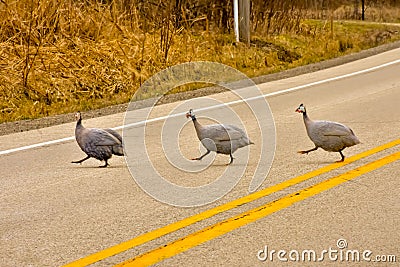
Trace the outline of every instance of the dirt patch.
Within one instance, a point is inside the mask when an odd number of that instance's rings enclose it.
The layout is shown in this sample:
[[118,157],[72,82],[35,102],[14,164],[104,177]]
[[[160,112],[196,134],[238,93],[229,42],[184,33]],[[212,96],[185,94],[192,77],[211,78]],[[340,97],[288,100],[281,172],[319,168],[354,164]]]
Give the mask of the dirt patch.
[[[292,69],[273,74],[253,78],[252,80],[257,84],[263,83],[295,76],[319,70],[328,68],[367,57],[400,47],[400,42],[394,42],[359,52],[359,53],[349,55]],[[74,114],[70,113],[37,119],[12,122],[8,122],[0,124],[0,135],[5,135],[13,133],[26,131],[57,125],[74,121]],[[191,91],[168,95],[161,98],[158,104],[162,104],[194,98],[221,92],[225,91],[225,89],[220,87],[209,87]],[[117,105],[95,110],[85,112],[85,118],[93,118],[127,111],[128,103],[125,104]],[[144,101],[136,101],[132,107],[137,109],[149,106],[152,101]],[[254,44],[257,45],[263,45],[268,48],[268,44]],[[281,52],[286,56],[289,55],[285,52]]]
[[292,62],[301,58],[301,55],[293,51],[287,49],[283,46],[278,45],[264,40],[259,39],[255,39],[251,41],[251,45],[253,45],[259,48],[268,53],[275,52],[277,55],[277,57],[280,61],[288,63],[292,63]]

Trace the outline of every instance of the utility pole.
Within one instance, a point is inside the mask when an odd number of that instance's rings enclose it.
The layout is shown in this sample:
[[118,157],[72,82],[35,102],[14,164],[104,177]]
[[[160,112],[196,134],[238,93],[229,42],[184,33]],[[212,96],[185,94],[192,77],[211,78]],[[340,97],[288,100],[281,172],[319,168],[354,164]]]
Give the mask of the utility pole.
[[246,43],[248,46],[250,43],[250,0],[233,0],[234,16],[234,28],[236,37],[236,41],[240,41]]
[[239,15],[238,0],[233,0],[233,5],[234,23],[234,30],[235,34],[236,42],[239,42]]

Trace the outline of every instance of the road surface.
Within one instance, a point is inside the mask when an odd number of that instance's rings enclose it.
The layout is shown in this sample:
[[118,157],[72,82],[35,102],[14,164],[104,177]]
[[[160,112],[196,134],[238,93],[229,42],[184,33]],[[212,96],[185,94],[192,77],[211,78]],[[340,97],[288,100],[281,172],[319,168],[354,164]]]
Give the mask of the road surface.
[[[321,71],[259,85],[271,108],[276,128],[276,151],[270,172],[258,190],[250,195],[248,189],[260,152],[260,139],[258,125],[252,116],[245,116],[243,122],[250,137],[256,144],[236,153],[234,164],[227,167],[229,156],[217,155],[212,165],[202,172],[184,174],[171,166],[160,151],[160,133],[164,120],[160,119],[148,124],[146,136],[150,157],[159,171],[172,182],[184,186],[199,186],[212,182],[215,177],[227,169],[245,167],[241,180],[227,195],[210,204],[191,208],[176,207],[159,202],[144,192],[133,179],[123,157],[112,157],[109,168],[98,168],[101,162],[91,159],[78,166],[70,163],[85,156],[72,138],[76,126],[72,123],[0,137],[0,171],[1,175],[0,208],[0,266],[80,266],[92,264],[98,266],[126,265],[135,266],[153,264],[157,266],[266,266],[286,264],[285,259],[295,266],[352,265],[345,259],[359,253],[361,263],[356,266],[397,266],[387,261],[400,261],[399,233],[400,143],[400,48],[374,56]],[[339,153],[329,153],[320,149],[307,155],[299,155],[296,151],[313,148],[313,144],[307,137],[301,115],[294,112],[300,103],[304,103],[311,118],[338,121],[351,127],[363,144],[343,150],[347,161],[337,164],[333,163],[340,158]],[[198,156],[199,146],[192,124],[184,116],[176,118],[176,125],[182,124],[179,142],[185,157]],[[124,123],[124,113],[82,121],[86,127],[117,127]],[[165,115],[181,102],[156,106],[151,115],[156,118]],[[208,97],[226,102],[237,99],[232,93],[225,93]],[[232,108],[239,114],[247,114],[245,103],[236,103]],[[209,111],[208,116],[218,115],[219,109]],[[208,161],[195,162],[204,167]],[[316,263],[310,251],[316,251]],[[50,143],[46,141],[67,139]]]

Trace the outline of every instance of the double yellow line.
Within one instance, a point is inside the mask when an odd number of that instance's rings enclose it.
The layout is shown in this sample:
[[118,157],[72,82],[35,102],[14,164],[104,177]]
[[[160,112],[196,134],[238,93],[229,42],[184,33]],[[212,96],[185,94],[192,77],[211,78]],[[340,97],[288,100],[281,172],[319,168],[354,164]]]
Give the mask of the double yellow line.
[[[173,256],[212,239],[285,208],[295,203],[320,193],[347,181],[351,180],[361,175],[400,159],[400,151],[357,168],[286,196],[279,199],[225,220],[172,242],[166,245],[145,253],[133,259],[127,260],[117,266],[147,266]],[[185,227],[218,214],[274,193],[317,176],[328,172],[387,149],[395,146],[400,145],[400,139],[399,139],[348,158],[344,162],[331,164],[324,167],[286,181],[235,200],[214,208],[165,226],[132,239],[75,261],[64,266],[85,266],[89,265],[155,239],[178,230]]]

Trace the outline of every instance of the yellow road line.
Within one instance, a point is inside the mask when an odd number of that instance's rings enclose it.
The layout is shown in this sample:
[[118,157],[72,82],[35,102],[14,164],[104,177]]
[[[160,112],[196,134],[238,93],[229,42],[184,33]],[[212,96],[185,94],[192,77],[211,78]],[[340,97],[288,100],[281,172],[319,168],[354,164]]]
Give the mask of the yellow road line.
[[219,206],[173,223],[157,229],[116,245],[79,259],[64,266],[64,267],[79,266],[85,266],[115,255],[122,252],[150,241],[183,228],[221,213],[234,208],[274,193],[317,176],[328,172],[346,165],[371,155],[400,144],[400,139],[398,139],[388,143],[363,152],[348,158],[344,162],[331,164],[321,168],[272,186]]
[[400,159],[400,151],[390,155],[357,168],[314,185],[283,197],[279,199],[225,220],[182,238],[132,259],[126,261],[115,266],[148,266],[156,263],[176,255],[198,245],[213,239],[255,221],[281,210],[303,200],[316,195],[353,179],[361,175],[372,171]]

